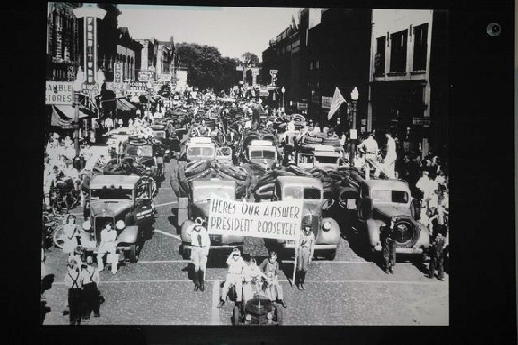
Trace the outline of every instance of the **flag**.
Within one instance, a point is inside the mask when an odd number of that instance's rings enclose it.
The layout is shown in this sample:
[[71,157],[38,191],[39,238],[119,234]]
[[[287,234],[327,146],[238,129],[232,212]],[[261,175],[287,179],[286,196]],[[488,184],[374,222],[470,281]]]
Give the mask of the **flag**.
[[73,128],[72,124],[72,120],[70,119],[55,106],[52,106],[53,109],[51,117],[51,126],[60,127],[66,129],[68,129]]
[[336,86],[335,91],[333,97],[331,101],[331,105],[330,110],[328,114],[328,120],[330,120],[333,116],[335,112],[339,110],[341,104],[345,102],[346,104],[347,102],[346,101],[341,94],[339,88],[337,87]]

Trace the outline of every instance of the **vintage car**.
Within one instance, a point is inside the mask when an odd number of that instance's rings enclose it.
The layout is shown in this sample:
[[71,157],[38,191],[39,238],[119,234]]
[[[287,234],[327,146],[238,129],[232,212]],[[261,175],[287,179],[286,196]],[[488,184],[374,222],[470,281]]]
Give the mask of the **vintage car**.
[[247,150],[245,153],[245,161],[258,164],[266,168],[272,168],[276,164],[278,160],[278,156],[277,147],[273,145],[270,141],[266,140],[252,140],[250,144],[247,146]]
[[232,324],[236,326],[240,325],[263,326],[278,326],[283,324],[283,311],[281,307],[275,303],[271,301],[268,297],[256,294],[252,299],[248,300],[244,306],[242,303],[235,305],[233,309]]
[[156,146],[146,140],[140,141],[130,139],[126,145],[124,151],[125,157],[129,157],[133,158],[140,164],[146,167],[150,171],[150,175],[156,180],[158,180],[164,176],[158,176],[160,173],[157,166],[154,156],[157,150]]
[[[181,228],[181,237],[182,243],[180,247],[180,254],[185,258],[189,258],[191,249],[190,236],[190,232],[194,224],[194,220],[198,217],[208,220],[209,209],[212,198],[218,198],[230,200],[235,200],[236,192],[236,183],[232,180],[224,180],[217,178],[194,180],[190,182],[190,194],[187,203],[181,199],[179,201],[179,208],[187,208],[187,212],[183,212],[179,209],[178,216],[178,224]],[[238,247],[242,250],[244,238],[242,236],[220,235],[210,234],[211,244],[211,251],[216,250],[229,253],[234,247]],[[186,220],[183,215],[188,215]]]
[[90,217],[83,225],[83,230],[91,235],[88,241],[81,241],[86,250],[91,250],[95,252],[100,240],[100,233],[108,222],[112,224],[117,231],[117,251],[123,253],[120,259],[127,259],[131,262],[136,262],[144,241],[154,221],[155,212],[152,201],[152,183],[150,178],[145,176],[127,175],[95,175],[90,182],[89,198],[90,202]]
[[191,137],[187,143],[184,151],[181,158],[185,158],[187,162],[197,161],[202,160],[214,160],[216,157],[216,145],[212,141],[211,137]]
[[151,128],[153,132],[153,139],[163,151],[163,156],[164,162],[169,162],[173,153],[173,144],[169,133],[167,129],[167,125],[163,124],[153,124]]
[[[332,218],[323,216],[327,202],[324,198],[324,189],[321,181],[313,177],[295,176],[279,176],[276,180],[274,189],[273,200],[278,200],[303,199],[303,216],[301,230],[310,227],[316,237],[315,248],[315,255],[320,255],[330,260],[334,259],[340,243],[340,225]],[[280,245],[282,249],[294,250],[295,246],[295,241],[273,240],[268,240],[269,244]]]
[[425,254],[429,246],[429,230],[417,221],[420,214],[419,203],[411,197],[411,192],[407,183],[403,181],[390,179],[386,180],[374,179],[361,182],[357,204],[357,220],[354,233],[369,244],[369,251],[365,254],[369,256],[382,250],[380,236],[381,228],[393,225],[396,244],[396,253],[407,254]]
[[315,167],[320,168],[329,168],[336,169],[342,164],[344,156],[343,148],[329,145],[315,144],[298,145],[295,151],[295,164],[299,167],[305,169],[310,169]]
[[117,147],[120,143],[124,144],[128,141],[130,136],[133,134],[131,129],[127,127],[118,127],[120,128],[113,129],[107,133],[107,139],[106,143],[109,149],[117,149]]

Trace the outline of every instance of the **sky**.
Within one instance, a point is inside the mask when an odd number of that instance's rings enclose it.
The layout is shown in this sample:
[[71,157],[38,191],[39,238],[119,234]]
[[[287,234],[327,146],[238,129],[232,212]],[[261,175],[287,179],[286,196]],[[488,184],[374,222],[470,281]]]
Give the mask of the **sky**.
[[297,21],[299,9],[294,8],[234,7],[161,6],[149,5],[126,5],[118,4],[118,8],[122,13],[118,18],[118,27],[128,27],[130,34],[134,39],[151,38],[167,41],[171,35],[176,43],[184,42],[215,46],[223,56],[238,58],[245,52],[255,53],[262,61],[262,53],[268,46],[268,41],[282,32],[292,21],[292,14]]

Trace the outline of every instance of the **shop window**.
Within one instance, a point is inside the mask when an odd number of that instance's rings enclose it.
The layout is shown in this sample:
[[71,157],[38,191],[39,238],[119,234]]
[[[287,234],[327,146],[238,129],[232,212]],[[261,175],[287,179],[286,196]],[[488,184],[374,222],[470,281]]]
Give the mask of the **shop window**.
[[385,73],[385,43],[386,39],[385,36],[381,36],[383,37],[378,37],[376,40],[376,49],[375,60],[374,71],[375,75],[384,75]]
[[414,39],[413,62],[413,71],[426,71],[427,55],[427,50],[428,28],[428,23],[424,23],[424,24],[417,26],[413,28]]
[[395,72],[402,73],[406,72],[406,64],[407,44],[408,30],[403,30],[390,35],[391,43],[390,68],[390,72]]

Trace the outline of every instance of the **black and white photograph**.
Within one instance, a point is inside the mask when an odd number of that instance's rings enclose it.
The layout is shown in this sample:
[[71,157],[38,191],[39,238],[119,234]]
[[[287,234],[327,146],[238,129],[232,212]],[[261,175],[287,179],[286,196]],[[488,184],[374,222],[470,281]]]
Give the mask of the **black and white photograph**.
[[45,118],[44,164],[41,235],[41,325],[346,326],[450,326],[449,165],[449,11],[445,9],[396,9],[182,6],[165,5],[51,2],[47,3],[45,97],[41,111]]

